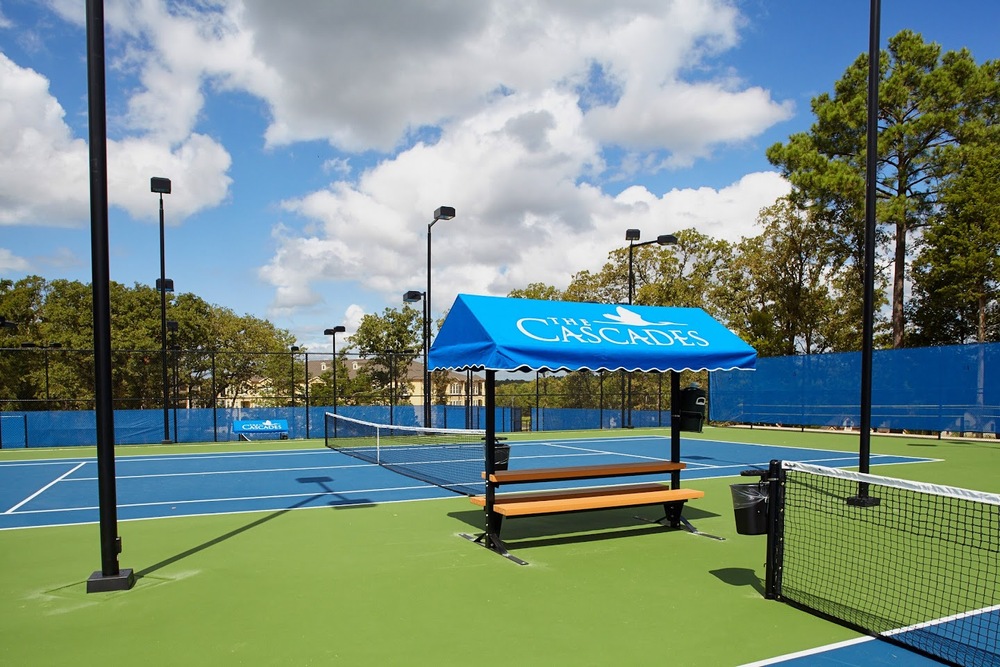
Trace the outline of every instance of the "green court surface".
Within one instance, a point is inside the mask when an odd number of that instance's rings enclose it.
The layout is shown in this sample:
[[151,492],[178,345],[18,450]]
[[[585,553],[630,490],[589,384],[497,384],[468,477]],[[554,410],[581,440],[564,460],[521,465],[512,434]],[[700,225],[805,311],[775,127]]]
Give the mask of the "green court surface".
[[[639,523],[633,516],[658,517],[655,507],[512,520],[503,535],[531,565],[522,568],[459,537],[482,527],[482,514],[463,497],[350,507],[333,507],[120,522],[122,567],[135,569],[138,583],[128,592],[86,594],[86,580],[102,561],[97,524],[0,531],[0,665],[282,665],[739,665],[855,638],[855,632],[762,597],[765,537],[736,535],[729,484],[744,481],[733,477],[692,482],[706,497],[690,504],[685,514],[700,530],[726,538],[720,541]],[[878,436],[872,439],[873,452],[940,459],[930,463],[892,465],[873,473],[995,492],[1000,491],[1000,446],[994,441],[960,441]],[[709,428],[690,437],[853,451],[857,449],[858,435]],[[119,456],[177,451],[232,451],[233,444],[120,448]],[[0,459],[67,456],[67,450],[0,452]],[[243,443],[238,446],[303,448],[303,440],[286,443]]]

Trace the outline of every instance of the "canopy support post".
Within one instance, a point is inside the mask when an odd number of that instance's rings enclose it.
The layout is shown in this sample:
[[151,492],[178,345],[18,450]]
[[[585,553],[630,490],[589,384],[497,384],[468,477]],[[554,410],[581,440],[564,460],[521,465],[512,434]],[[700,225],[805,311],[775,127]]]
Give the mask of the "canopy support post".
[[[670,379],[671,445],[671,463],[681,463],[681,442],[680,375],[679,371],[670,370]],[[680,470],[671,471],[671,488],[680,488]]]

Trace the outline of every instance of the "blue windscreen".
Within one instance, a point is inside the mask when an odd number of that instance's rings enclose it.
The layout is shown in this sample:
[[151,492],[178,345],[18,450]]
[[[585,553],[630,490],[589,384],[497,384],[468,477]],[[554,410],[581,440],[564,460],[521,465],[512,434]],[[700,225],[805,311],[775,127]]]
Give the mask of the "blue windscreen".
[[[967,345],[875,351],[873,355],[872,392],[872,428],[962,432],[995,433],[1000,425],[1000,344],[971,344]],[[803,426],[857,427],[860,419],[861,353],[831,354],[759,358],[755,372],[716,372],[711,374],[709,414],[711,421]]]

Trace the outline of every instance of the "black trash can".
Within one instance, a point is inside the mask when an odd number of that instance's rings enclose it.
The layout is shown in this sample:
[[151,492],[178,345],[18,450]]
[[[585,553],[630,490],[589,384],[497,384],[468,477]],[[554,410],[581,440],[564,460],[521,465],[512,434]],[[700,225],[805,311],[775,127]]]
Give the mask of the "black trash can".
[[732,484],[731,488],[737,533],[744,535],[759,535],[767,533],[767,486],[763,483],[755,483],[753,484]]
[[693,385],[680,391],[679,397],[680,419],[680,430],[690,432],[702,432],[706,410],[706,391]]
[[510,446],[502,442],[498,442],[495,444],[494,457],[494,470],[496,471],[507,470],[509,464]]

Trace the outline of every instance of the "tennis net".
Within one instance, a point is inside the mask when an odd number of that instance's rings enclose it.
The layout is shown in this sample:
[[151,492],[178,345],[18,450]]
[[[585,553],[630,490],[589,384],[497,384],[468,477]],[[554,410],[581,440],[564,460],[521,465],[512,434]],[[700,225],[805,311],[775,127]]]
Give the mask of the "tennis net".
[[772,462],[769,517],[773,525],[769,540],[767,595],[953,665],[1000,665],[1000,496],[952,487],[919,483],[793,462]]
[[329,448],[425,482],[459,493],[474,495],[483,493],[485,485],[482,476],[485,466],[485,430],[442,428],[429,428],[375,423],[327,412],[325,416],[325,445]]

